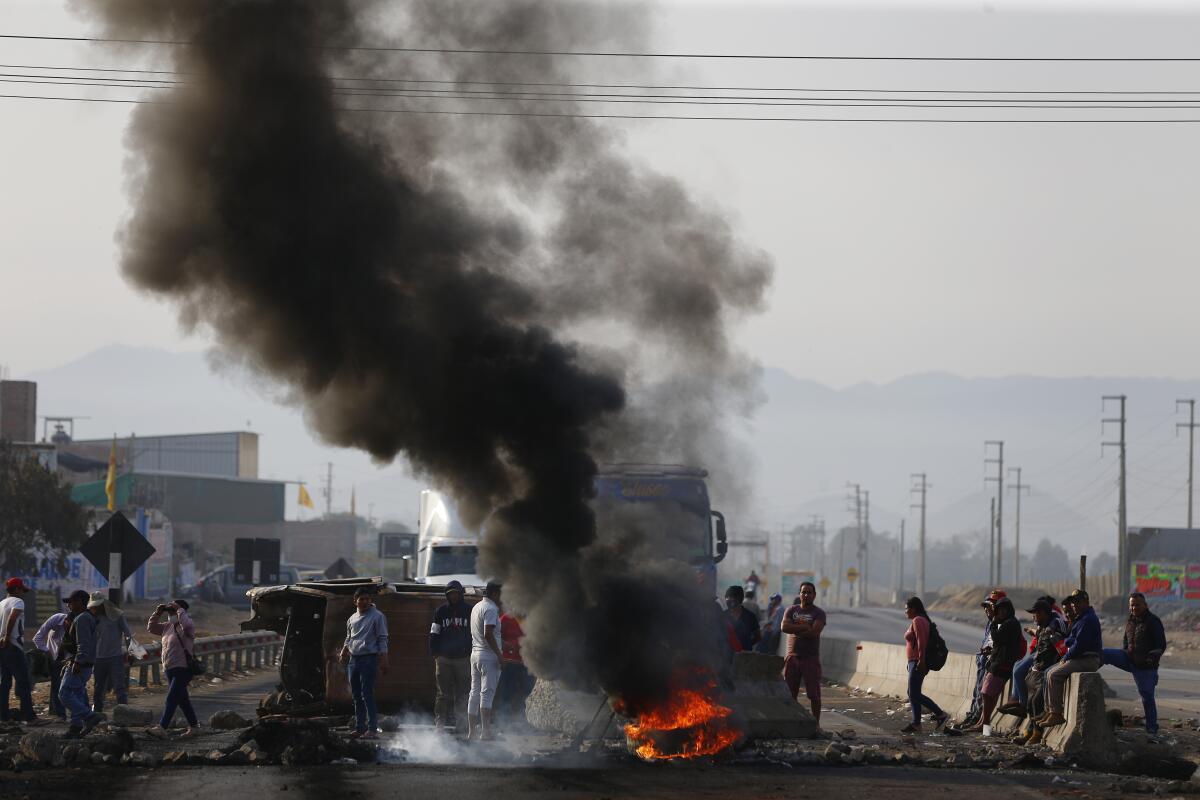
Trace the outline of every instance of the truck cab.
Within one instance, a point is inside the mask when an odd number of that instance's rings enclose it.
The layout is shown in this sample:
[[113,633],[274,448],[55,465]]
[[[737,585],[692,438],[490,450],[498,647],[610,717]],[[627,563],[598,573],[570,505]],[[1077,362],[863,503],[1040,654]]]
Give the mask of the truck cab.
[[439,491],[423,490],[420,497],[419,529],[416,582],[443,585],[455,579],[465,586],[482,586],[485,582],[477,572],[480,534],[467,528],[460,519],[451,501]]

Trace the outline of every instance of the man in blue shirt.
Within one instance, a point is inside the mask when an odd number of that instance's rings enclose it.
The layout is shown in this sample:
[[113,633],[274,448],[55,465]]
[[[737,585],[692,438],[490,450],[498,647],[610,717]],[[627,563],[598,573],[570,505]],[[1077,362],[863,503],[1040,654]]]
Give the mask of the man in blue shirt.
[[1097,672],[1102,664],[1103,643],[1100,622],[1085,591],[1077,588],[1063,603],[1073,607],[1076,616],[1064,643],[1067,649],[1060,662],[1049,670],[1046,677],[1048,712],[1036,722],[1042,729],[1065,724],[1064,707],[1065,688],[1071,674],[1083,672]]
[[384,614],[375,607],[373,591],[364,587],[356,590],[354,596],[356,610],[347,621],[347,635],[339,657],[341,663],[346,664],[356,718],[356,728],[351,738],[375,739],[377,730],[377,709],[374,696],[374,689],[377,670],[386,675],[389,669],[388,651],[389,647],[387,623]]

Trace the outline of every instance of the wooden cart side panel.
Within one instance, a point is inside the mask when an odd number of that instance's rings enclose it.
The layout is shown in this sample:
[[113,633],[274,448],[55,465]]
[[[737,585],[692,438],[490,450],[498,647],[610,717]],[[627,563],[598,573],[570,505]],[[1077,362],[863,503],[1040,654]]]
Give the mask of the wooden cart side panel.
[[[389,632],[389,674],[377,676],[375,694],[377,703],[381,710],[415,707],[432,711],[436,693],[434,659],[428,654],[428,638],[434,613],[445,601],[443,597],[435,595],[391,593],[376,597],[376,605],[386,616]],[[346,621],[355,609],[351,597],[332,596],[328,600],[324,631],[325,675],[325,696],[330,707],[345,708],[352,704],[346,668],[338,662],[338,655],[344,642]]]

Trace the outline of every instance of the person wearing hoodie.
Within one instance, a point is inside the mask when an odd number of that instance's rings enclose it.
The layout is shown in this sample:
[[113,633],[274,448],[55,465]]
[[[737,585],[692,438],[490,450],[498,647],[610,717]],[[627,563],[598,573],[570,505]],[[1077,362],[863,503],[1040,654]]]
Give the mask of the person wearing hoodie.
[[1050,669],[1046,677],[1048,712],[1035,722],[1044,729],[1066,723],[1064,713],[1066,684],[1071,674],[1082,672],[1097,672],[1102,665],[1103,643],[1100,622],[1090,602],[1087,592],[1077,588],[1063,603],[1075,615],[1068,635],[1064,642],[1067,648],[1060,662]]
[[991,648],[985,664],[985,676],[980,688],[981,714],[977,722],[965,730],[972,731],[982,731],[985,724],[989,724],[997,703],[1007,681],[1012,677],[1014,664],[1024,655],[1025,644],[1011,599],[1004,597],[994,602],[992,614]]
[[470,625],[471,607],[465,602],[463,586],[458,580],[447,582],[445,591],[446,603],[436,609],[429,633],[429,651],[435,660],[436,695],[435,704],[435,727],[438,732],[457,728],[458,732],[465,733],[467,725],[467,706],[471,683],[470,660],[472,645]]
[[123,612],[105,597],[102,615],[97,617],[97,652],[94,670],[93,711],[103,712],[105,694],[111,689],[115,695],[117,704],[128,704],[128,677],[126,671],[129,645],[133,638],[128,622]]
[[1168,646],[1163,625],[1157,616],[1150,612],[1144,594],[1134,591],[1129,597],[1128,605],[1130,612],[1125,628],[1122,649],[1109,648],[1103,649],[1103,663],[1131,673],[1133,677],[1143,704],[1146,731],[1152,735],[1157,733],[1158,727],[1155,691],[1158,681],[1159,662]]

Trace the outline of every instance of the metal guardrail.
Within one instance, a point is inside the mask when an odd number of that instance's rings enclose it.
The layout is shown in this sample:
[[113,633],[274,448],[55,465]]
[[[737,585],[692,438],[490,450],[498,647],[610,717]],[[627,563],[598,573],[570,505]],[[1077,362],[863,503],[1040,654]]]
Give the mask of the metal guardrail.
[[[237,670],[259,668],[277,664],[281,655],[284,639],[276,633],[254,633],[232,634],[195,639],[194,655],[202,660],[210,673],[226,672]],[[131,663],[130,670],[138,668],[138,682],[140,686],[162,683],[161,664],[161,642],[143,644],[147,656]]]

